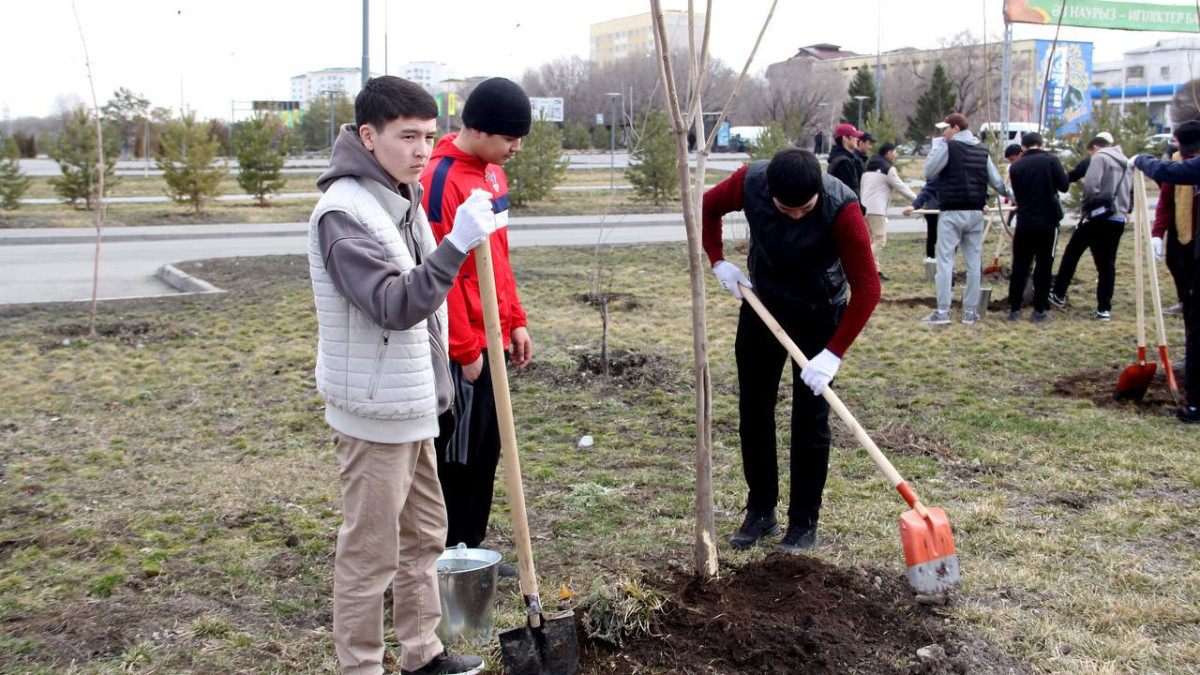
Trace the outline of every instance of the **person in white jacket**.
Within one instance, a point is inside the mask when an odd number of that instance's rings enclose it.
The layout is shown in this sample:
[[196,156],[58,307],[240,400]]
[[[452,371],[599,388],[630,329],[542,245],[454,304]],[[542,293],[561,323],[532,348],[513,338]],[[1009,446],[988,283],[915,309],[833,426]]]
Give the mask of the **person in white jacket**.
[[910,202],[916,199],[916,195],[901,179],[894,165],[896,154],[895,144],[885,143],[880,146],[878,153],[870,158],[861,180],[861,198],[866,214],[872,249],[880,279],[887,280],[886,276],[879,267],[879,257],[886,244],[887,211],[892,191],[901,192]]

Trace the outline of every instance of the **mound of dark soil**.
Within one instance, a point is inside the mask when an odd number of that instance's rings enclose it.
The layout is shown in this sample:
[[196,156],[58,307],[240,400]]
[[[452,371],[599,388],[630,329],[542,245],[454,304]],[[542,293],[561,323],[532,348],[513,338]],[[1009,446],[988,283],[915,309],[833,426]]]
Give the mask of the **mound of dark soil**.
[[[1059,378],[1052,383],[1053,394],[1070,398],[1090,400],[1099,408],[1118,408],[1138,410],[1158,414],[1166,414],[1173,411],[1177,407],[1172,397],[1164,370],[1159,364],[1143,398],[1139,401],[1126,400],[1118,401],[1114,395],[1124,365],[1096,371],[1087,371]],[[1182,389],[1182,373],[1176,370],[1175,375],[1178,386]]]
[[812,557],[774,554],[707,583],[679,574],[651,584],[664,589],[668,599],[649,636],[640,638],[620,651],[595,643],[585,645],[583,673],[807,674],[844,673],[875,674],[1029,673],[1031,668],[991,647],[975,635],[949,628],[933,609],[917,603],[906,582],[887,570],[839,569]]

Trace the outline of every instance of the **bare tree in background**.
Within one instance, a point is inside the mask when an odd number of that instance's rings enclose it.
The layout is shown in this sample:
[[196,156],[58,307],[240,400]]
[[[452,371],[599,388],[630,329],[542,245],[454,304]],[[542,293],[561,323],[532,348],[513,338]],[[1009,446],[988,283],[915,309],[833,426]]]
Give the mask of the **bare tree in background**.
[[92,97],[96,131],[97,169],[93,174],[97,176],[98,183],[96,193],[98,197],[98,206],[95,212],[96,242],[95,247],[93,279],[93,289],[89,312],[89,322],[88,337],[96,338],[95,321],[98,299],[99,276],[103,225],[106,206],[103,171],[105,164],[102,126],[100,116],[100,109],[96,95],[94,81],[92,75],[86,41],[76,7],[73,0],[72,8],[84,53],[84,61]]
[[[686,231],[692,306],[696,409],[696,479],[694,565],[696,574],[704,578],[713,578],[717,572],[716,538],[712,486],[712,457],[711,453],[712,387],[708,358],[705,300],[705,266],[702,261],[701,234],[698,216],[701,206],[707,155],[716,137],[715,131],[725,118],[734,102],[773,13],[777,0],[773,2],[754,47],[722,111],[713,124],[714,130],[706,138],[702,99],[708,67],[708,45],[712,14],[712,0],[708,0],[702,42],[699,48],[695,43],[694,23],[696,14],[691,0],[688,4],[689,28],[688,89],[691,95],[684,104],[676,84],[675,58],[661,47],[667,44],[665,25],[660,0],[650,0],[657,54],[660,64],[659,75],[667,96],[667,110],[674,130],[680,179],[681,203]],[[689,163],[687,136],[688,127],[694,127],[697,139],[706,139],[696,154],[696,173],[692,176]]]

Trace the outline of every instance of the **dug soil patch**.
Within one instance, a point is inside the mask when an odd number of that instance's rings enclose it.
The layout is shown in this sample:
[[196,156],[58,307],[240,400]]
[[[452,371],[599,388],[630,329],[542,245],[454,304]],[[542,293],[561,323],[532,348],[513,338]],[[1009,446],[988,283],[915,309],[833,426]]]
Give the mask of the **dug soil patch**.
[[641,637],[619,650],[595,642],[585,646],[582,673],[675,673],[717,674],[760,673],[771,675],[853,673],[866,675],[979,673],[988,674],[1033,672],[1028,666],[996,650],[977,636],[949,627],[935,609],[919,604],[905,581],[889,570],[838,569],[815,558],[801,555],[772,554],[707,583],[680,573],[650,584],[664,590],[666,600],[663,612],[655,616],[649,636]]
[[[1092,401],[1098,408],[1114,408],[1135,410],[1157,414],[1165,414],[1173,411],[1177,407],[1172,397],[1165,374],[1160,363],[1144,396],[1140,402],[1128,400],[1120,401],[1116,400],[1114,394],[1120,375],[1125,366],[1114,366],[1108,369],[1084,372],[1060,378],[1052,382],[1052,390],[1055,395]],[[1181,372],[1176,371],[1176,380],[1181,389],[1183,385]]]

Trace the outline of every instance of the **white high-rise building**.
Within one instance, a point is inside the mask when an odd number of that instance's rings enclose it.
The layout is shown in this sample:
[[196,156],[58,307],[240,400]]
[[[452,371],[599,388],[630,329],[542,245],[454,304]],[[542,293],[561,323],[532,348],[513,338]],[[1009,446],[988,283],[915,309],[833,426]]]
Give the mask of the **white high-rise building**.
[[443,93],[445,89],[444,80],[456,79],[453,69],[445,63],[429,61],[409,62],[400,68],[399,76],[419,84],[432,94]]
[[331,91],[344,93],[353,99],[361,88],[361,68],[328,68],[322,70],[312,71],[292,77],[290,81],[291,100],[300,101],[302,107],[307,108],[312,100]]

